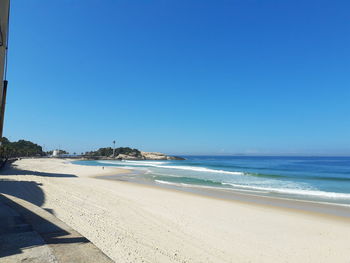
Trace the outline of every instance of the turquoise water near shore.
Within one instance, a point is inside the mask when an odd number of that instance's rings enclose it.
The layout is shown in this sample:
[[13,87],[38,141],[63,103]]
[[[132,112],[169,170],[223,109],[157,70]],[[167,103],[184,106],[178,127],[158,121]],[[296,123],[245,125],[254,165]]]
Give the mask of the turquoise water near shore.
[[237,156],[183,156],[187,159],[183,161],[115,161],[106,160],[92,161],[77,161],[73,163],[86,165],[115,166],[138,170],[142,172],[140,176],[157,184],[170,185],[182,187],[208,188],[229,190],[261,195],[341,204],[350,205],[350,157],[307,157]]

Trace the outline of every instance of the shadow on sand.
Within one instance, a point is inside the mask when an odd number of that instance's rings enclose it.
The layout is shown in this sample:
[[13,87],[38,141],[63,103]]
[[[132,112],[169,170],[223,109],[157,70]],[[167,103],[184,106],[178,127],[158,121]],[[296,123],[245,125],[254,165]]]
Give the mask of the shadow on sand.
[[[60,227],[56,224],[44,218],[36,213],[36,209],[29,209],[1,194],[5,194],[19,198],[39,207],[42,206],[45,200],[45,195],[42,189],[40,188],[41,184],[34,181],[19,181],[14,178],[15,175],[25,175],[62,178],[72,178],[77,176],[70,174],[66,174],[48,173],[17,169],[12,165],[1,169],[0,174],[4,179],[0,179],[0,222],[1,226],[0,231],[0,258],[16,254],[21,253],[23,249],[30,247],[41,246],[45,244],[61,244],[84,243],[89,242],[87,239],[79,235],[73,235]],[[40,238],[32,238],[37,234],[30,234],[34,231],[40,234]],[[44,209],[49,213],[54,214],[53,209]],[[9,213],[5,211],[15,211]]]
[[0,222],[2,226],[0,230],[0,258],[16,254],[22,253],[23,249],[46,245],[56,245],[55,248],[60,244],[87,243],[90,241],[86,238],[66,230],[62,228],[47,218],[45,218],[37,214],[34,209],[29,209],[14,201],[0,194],[0,205],[11,209],[16,212],[6,217],[0,214]]
[[1,169],[0,175],[4,176],[19,175],[29,175],[33,176],[52,177],[60,177],[58,178],[67,177],[77,177],[76,175],[72,174],[66,174],[50,173],[42,172],[27,170],[18,169],[17,170],[16,165],[12,165],[9,167],[5,167],[2,171]]
[[42,185],[36,182],[32,181],[17,181],[13,180],[3,179],[4,180],[0,180],[0,194],[6,194],[22,199],[31,203],[37,206],[42,206],[45,200],[45,196],[43,190],[38,186]]
[[[12,180],[11,177],[17,175],[25,175],[45,177],[66,178],[73,178],[78,176],[71,174],[66,174],[50,173],[25,170],[18,169],[13,165],[6,167],[1,171],[0,170],[0,175],[7,179],[0,179],[0,194],[2,193],[17,197],[38,206],[42,206],[45,200],[45,195],[40,187],[42,185],[34,181],[24,181]],[[51,210],[50,212],[52,213],[55,211]]]

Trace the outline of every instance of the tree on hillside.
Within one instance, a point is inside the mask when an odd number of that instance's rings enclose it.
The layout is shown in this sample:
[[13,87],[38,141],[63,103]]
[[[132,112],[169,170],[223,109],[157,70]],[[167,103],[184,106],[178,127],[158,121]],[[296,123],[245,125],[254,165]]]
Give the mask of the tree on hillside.
[[[120,154],[124,154],[137,157],[142,157],[141,153],[139,150],[130,148],[131,147],[120,147],[115,149],[115,156],[119,155]],[[85,155],[89,156],[93,156],[97,157],[98,156],[109,157],[113,155],[113,150],[111,147],[108,147],[104,148],[100,148],[96,151],[94,151],[86,152]]]
[[24,140],[20,140],[16,142],[10,142],[7,138],[3,137],[1,140],[2,143],[0,148],[0,152],[1,156],[6,157],[17,157],[42,156],[46,154],[43,151],[41,146],[29,141]]

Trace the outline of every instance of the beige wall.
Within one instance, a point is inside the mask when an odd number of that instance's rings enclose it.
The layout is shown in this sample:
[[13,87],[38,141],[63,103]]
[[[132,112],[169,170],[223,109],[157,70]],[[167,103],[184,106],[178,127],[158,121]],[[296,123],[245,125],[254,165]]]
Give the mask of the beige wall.
[[0,20],[2,36],[2,40],[3,44],[0,48],[0,78],[1,82],[0,85],[0,103],[2,99],[3,89],[4,69],[5,57],[7,38],[7,29],[9,4],[9,0],[0,0]]

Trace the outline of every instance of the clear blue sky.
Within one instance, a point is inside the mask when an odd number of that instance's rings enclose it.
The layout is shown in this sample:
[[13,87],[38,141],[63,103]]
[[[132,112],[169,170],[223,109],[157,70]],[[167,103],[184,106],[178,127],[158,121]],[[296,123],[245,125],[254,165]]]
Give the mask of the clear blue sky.
[[226,1],[186,0],[182,1],[52,0],[32,0],[28,1],[12,1],[8,80],[9,86],[4,133],[10,140],[27,139],[45,146],[47,150],[59,147],[78,152],[108,146],[116,138],[118,146],[130,146],[145,150],[181,154],[222,154],[239,153],[262,154],[298,153],[307,154],[350,154],[350,1],[295,0],[285,1],[254,0]]

